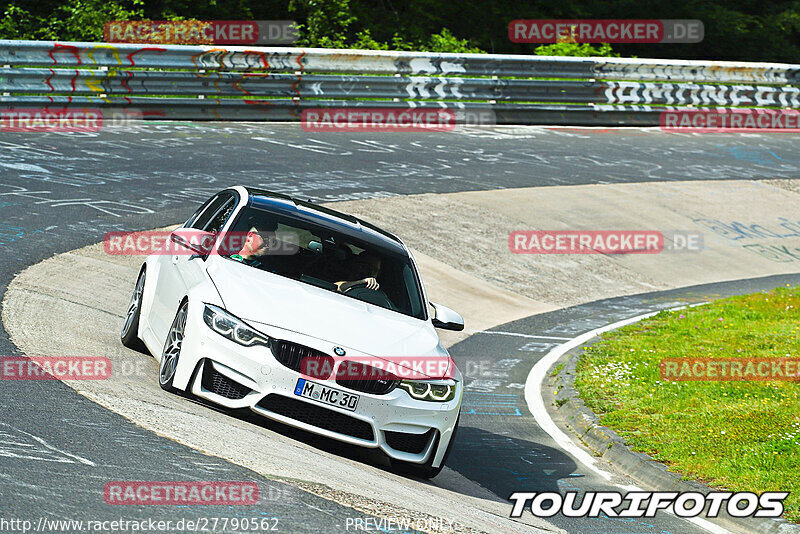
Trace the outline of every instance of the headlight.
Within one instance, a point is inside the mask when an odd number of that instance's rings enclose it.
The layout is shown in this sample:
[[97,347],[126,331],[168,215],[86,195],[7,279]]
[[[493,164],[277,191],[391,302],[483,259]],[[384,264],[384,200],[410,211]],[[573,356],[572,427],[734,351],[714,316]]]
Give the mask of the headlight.
[[452,400],[456,394],[456,382],[452,380],[442,381],[429,381],[404,380],[400,383],[399,387],[407,391],[413,399],[438,402],[446,402]]
[[205,304],[203,316],[204,322],[213,330],[224,337],[239,344],[244,346],[263,345],[268,346],[270,338],[252,329],[243,321],[232,315],[226,311],[216,306]]

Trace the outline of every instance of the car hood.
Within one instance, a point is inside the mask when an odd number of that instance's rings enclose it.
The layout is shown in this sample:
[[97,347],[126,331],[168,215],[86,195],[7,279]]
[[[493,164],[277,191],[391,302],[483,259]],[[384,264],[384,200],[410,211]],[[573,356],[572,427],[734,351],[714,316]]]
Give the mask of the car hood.
[[331,343],[331,347],[339,346],[374,356],[428,356],[441,355],[438,336],[430,323],[394,312],[317,287],[253,268],[225,258],[218,257],[209,263],[208,273],[214,283],[227,310],[238,317],[250,323],[258,323],[303,334]]

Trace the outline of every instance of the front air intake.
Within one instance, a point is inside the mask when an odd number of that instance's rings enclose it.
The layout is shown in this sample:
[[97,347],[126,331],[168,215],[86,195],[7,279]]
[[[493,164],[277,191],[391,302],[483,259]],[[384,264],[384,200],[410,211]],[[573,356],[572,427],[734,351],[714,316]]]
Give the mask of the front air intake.
[[368,441],[374,441],[374,436],[372,425],[359,419],[310,403],[276,394],[269,394],[258,402],[257,406],[273,413],[329,431]]
[[421,454],[425,449],[436,431],[431,429],[426,432],[421,434],[413,434],[404,432],[384,431],[385,438],[389,447],[398,451],[414,454]]
[[203,388],[215,394],[231,400],[239,400],[243,398],[253,390],[244,386],[222,374],[215,370],[212,363],[207,360],[203,367],[203,372],[201,384]]

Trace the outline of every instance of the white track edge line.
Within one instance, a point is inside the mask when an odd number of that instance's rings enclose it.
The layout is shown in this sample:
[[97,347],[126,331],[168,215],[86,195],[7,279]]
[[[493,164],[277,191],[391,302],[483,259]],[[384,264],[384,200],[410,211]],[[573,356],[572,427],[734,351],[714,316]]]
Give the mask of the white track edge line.
[[[555,442],[561,448],[601,477],[611,483],[612,474],[599,467],[596,458],[580,447],[555,424],[546,409],[541,392],[544,379],[549,368],[562,356],[574,348],[603,333],[623,327],[653,316],[663,311],[673,311],[683,309],[688,306],[679,307],[656,311],[623,320],[604,326],[583,334],[554,348],[536,363],[531,370],[526,380],[524,397],[529,410],[539,425]],[[728,534],[729,531],[709,521],[698,517],[692,518],[682,518],[713,534]],[[627,485],[613,484],[621,489],[639,491],[643,491],[635,485]],[[694,307],[705,303],[699,303],[689,307]]]

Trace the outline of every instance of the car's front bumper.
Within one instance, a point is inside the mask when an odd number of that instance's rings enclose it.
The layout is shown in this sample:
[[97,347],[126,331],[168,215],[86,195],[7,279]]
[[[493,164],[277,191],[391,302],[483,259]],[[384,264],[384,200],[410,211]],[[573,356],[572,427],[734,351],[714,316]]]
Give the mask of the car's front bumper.
[[[293,394],[302,374],[281,364],[266,346],[243,347],[223,337],[207,327],[202,318],[203,304],[190,307],[185,336],[174,383],[179,389],[189,389],[193,394],[225,407],[233,409],[248,408],[261,415],[293,426],[357,446],[379,448],[391,458],[412,463],[425,463],[433,456],[432,466],[439,467],[450,441],[459,412],[464,382],[456,380],[456,397],[447,403],[415,400],[404,390],[397,388],[385,395],[377,395],[350,390],[332,381],[311,380],[360,397],[354,412]],[[331,348],[325,342],[294,332],[275,329],[262,329],[263,333],[329,354]]]

